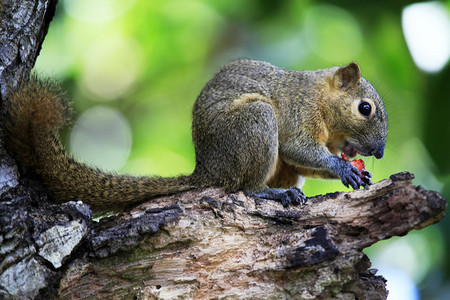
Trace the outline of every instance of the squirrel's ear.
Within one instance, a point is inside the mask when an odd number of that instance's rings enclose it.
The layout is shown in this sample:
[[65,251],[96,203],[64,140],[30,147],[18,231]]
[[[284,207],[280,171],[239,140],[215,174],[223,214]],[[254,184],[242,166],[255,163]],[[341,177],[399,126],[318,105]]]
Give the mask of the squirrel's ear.
[[349,64],[338,69],[335,74],[335,84],[337,88],[346,90],[347,89],[356,86],[359,82],[361,78],[361,71],[359,65],[355,62],[353,62]]

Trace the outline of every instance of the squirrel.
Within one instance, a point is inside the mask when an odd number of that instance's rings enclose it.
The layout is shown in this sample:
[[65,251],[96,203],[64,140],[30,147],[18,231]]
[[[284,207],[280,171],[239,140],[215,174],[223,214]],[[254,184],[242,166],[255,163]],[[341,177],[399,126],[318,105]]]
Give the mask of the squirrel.
[[359,65],[354,62],[344,66],[312,71],[296,71],[283,69],[266,62],[243,59],[226,65],[216,73],[199,94],[193,108],[192,133],[196,157],[195,169],[191,175],[169,178],[123,175],[105,172],[80,162],[65,151],[59,138],[58,130],[69,123],[71,114],[71,105],[58,85],[48,80],[41,80],[33,76],[9,97],[6,112],[5,127],[7,131],[7,146],[14,157],[24,166],[31,169],[41,177],[57,202],[80,200],[90,205],[94,213],[117,212],[157,196],[166,195],[203,187],[220,187],[230,192],[241,190],[252,193],[257,196],[296,203],[303,203],[306,197],[296,186],[300,176],[334,179],[340,179],[345,186],[357,189],[371,185],[369,172],[361,172],[338,155],[342,152],[351,158],[357,154],[382,158],[388,129],[386,110],[380,97],[370,83],[362,77]]

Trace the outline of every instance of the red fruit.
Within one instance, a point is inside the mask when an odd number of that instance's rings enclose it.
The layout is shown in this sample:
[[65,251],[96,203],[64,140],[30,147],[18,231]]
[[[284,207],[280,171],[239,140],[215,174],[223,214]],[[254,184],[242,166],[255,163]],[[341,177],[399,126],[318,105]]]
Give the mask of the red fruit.
[[350,161],[350,164],[355,167],[359,169],[358,170],[362,173],[365,169],[365,165],[362,159],[357,159]]

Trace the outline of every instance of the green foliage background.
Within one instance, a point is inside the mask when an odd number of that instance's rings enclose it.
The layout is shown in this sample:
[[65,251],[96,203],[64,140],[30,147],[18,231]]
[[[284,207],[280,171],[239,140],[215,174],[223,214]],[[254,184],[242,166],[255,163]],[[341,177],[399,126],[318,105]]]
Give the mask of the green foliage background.
[[[121,1],[117,0],[90,1],[86,0],[68,0],[60,2],[56,16],[51,26],[35,69],[40,73],[59,78],[74,101],[77,119],[87,109],[100,105],[119,111],[131,128],[132,145],[129,156],[120,171],[138,174],[156,174],[165,176],[191,172],[194,167],[194,152],[190,134],[191,108],[199,92],[216,70],[226,63],[238,58],[248,58],[264,60],[289,69],[318,69],[358,61],[365,78],[372,82],[384,100],[389,115],[390,127],[385,157],[381,160],[366,158],[366,168],[372,172],[376,181],[386,178],[393,173],[406,170],[416,173],[415,183],[441,192],[446,198],[450,198],[450,161],[448,151],[450,144],[450,68],[448,64],[440,73],[428,74],[418,69],[411,58],[402,30],[401,15],[405,6],[416,1],[322,1],[294,0],[290,1],[186,0]],[[450,295],[449,222],[446,217],[441,223],[420,232],[414,232],[405,237],[378,244],[366,251],[374,262],[391,264],[401,269],[415,281],[423,299],[437,299]],[[345,189],[339,182],[307,180],[304,189],[307,196]],[[387,250],[391,251],[391,261],[382,257]],[[445,6],[450,10],[450,1],[441,1]]]

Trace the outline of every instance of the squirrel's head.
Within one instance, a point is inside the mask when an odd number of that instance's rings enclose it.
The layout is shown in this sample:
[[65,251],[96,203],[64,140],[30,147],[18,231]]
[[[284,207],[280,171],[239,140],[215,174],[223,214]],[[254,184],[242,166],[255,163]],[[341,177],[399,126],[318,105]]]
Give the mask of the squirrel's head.
[[380,97],[374,88],[368,81],[361,77],[361,70],[357,63],[353,62],[348,65],[336,69],[332,69],[331,80],[328,81],[329,87],[327,99],[329,111],[326,113],[331,119],[332,123],[330,127],[336,130],[335,134],[339,137],[339,150],[345,153],[347,156],[352,157],[359,153],[365,156],[373,155],[378,159],[383,157],[388,128],[387,114],[383,103]]

